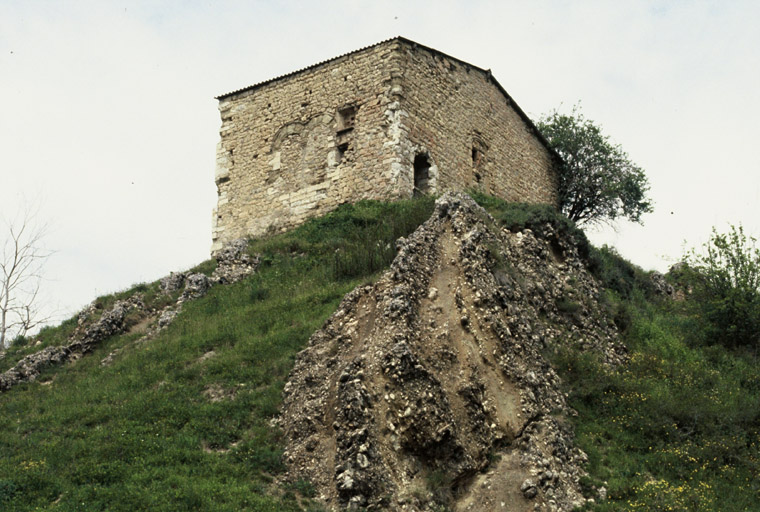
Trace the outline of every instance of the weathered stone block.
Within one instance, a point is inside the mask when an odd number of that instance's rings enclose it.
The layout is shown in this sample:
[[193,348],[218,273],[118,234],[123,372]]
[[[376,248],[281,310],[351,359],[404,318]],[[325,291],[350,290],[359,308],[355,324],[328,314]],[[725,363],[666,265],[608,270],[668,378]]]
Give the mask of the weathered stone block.
[[388,200],[454,190],[478,189],[506,200],[557,204],[556,157],[528,118],[488,71],[402,38],[395,38],[217,98],[222,121],[215,179],[219,196],[215,217],[212,252],[230,240],[288,229],[309,217],[323,214],[343,203],[366,198]]

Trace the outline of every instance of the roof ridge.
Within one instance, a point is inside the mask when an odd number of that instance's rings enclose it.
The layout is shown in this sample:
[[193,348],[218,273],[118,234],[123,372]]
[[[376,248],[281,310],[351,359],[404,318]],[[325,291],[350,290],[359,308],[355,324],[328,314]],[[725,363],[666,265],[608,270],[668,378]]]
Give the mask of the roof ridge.
[[484,73],[489,81],[503,94],[509,104],[523,120],[531,131],[548,150],[553,157],[561,162],[562,160],[533,122],[506,90],[493,75],[490,69],[485,69],[445,53],[402,36],[398,35],[354,50],[313,64],[276,77],[214,97],[219,101],[239,93],[253,90],[266,85],[298,74],[332,62],[345,57],[395,41],[399,41],[411,45],[415,48],[421,48],[435,54]]

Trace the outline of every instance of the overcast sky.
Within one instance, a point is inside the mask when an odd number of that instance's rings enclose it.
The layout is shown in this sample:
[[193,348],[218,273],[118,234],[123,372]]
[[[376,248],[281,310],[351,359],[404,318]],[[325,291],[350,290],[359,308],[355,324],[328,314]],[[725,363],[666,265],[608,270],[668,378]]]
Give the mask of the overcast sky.
[[742,223],[748,232],[759,235],[760,157],[756,148],[760,139],[760,1],[687,2],[559,1],[405,1],[236,2],[179,0],[159,2],[1,0],[0,5],[0,214],[10,218],[25,205],[39,205],[38,218],[51,226],[46,242],[55,251],[46,268],[45,301],[63,319],[96,297],[191,266],[209,257],[212,208],[215,204],[214,164],[219,125],[216,96],[400,34],[483,68],[488,68],[529,116],[535,119],[555,108],[568,112],[580,100],[585,116],[598,123],[648,174],[656,212],[645,217],[643,226],[619,223],[617,229],[591,233],[597,244],[608,243],[645,269],[666,270],[689,247],[705,242],[712,226],[724,231],[730,223]]

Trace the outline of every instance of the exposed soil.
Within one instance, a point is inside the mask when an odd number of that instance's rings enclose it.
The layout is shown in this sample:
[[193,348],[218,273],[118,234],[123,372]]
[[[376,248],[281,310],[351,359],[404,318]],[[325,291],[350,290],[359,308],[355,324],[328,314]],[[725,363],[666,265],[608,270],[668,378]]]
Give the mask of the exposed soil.
[[579,483],[586,454],[573,446],[573,434],[564,417],[573,413],[566,404],[558,376],[541,354],[554,344],[566,344],[600,352],[608,363],[615,364],[626,358],[614,326],[597,301],[599,291],[572,244],[547,229],[547,239],[538,239],[528,230],[516,234],[503,229],[466,195],[447,195],[438,200],[433,216],[406,240],[399,240],[399,252],[391,267],[374,285],[354,289],[299,356],[285,389],[281,425],[289,441],[285,457],[291,479],[308,478],[329,509],[422,510],[492,511],[567,510],[584,503]]

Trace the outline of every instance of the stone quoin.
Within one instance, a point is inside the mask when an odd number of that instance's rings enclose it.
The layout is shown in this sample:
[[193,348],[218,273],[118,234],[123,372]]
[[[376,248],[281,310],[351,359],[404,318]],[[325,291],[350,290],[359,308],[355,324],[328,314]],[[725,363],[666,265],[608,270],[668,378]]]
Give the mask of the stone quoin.
[[399,36],[267,81],[218,96],[221,121],[215,178],[219,199],[213,215],[212,254],[234,239],[283,231],[346,203],[366,199],[391,200],[450,191],[477,190],[510,201],[557,204],[557,158],[534,125],[489,71]]

